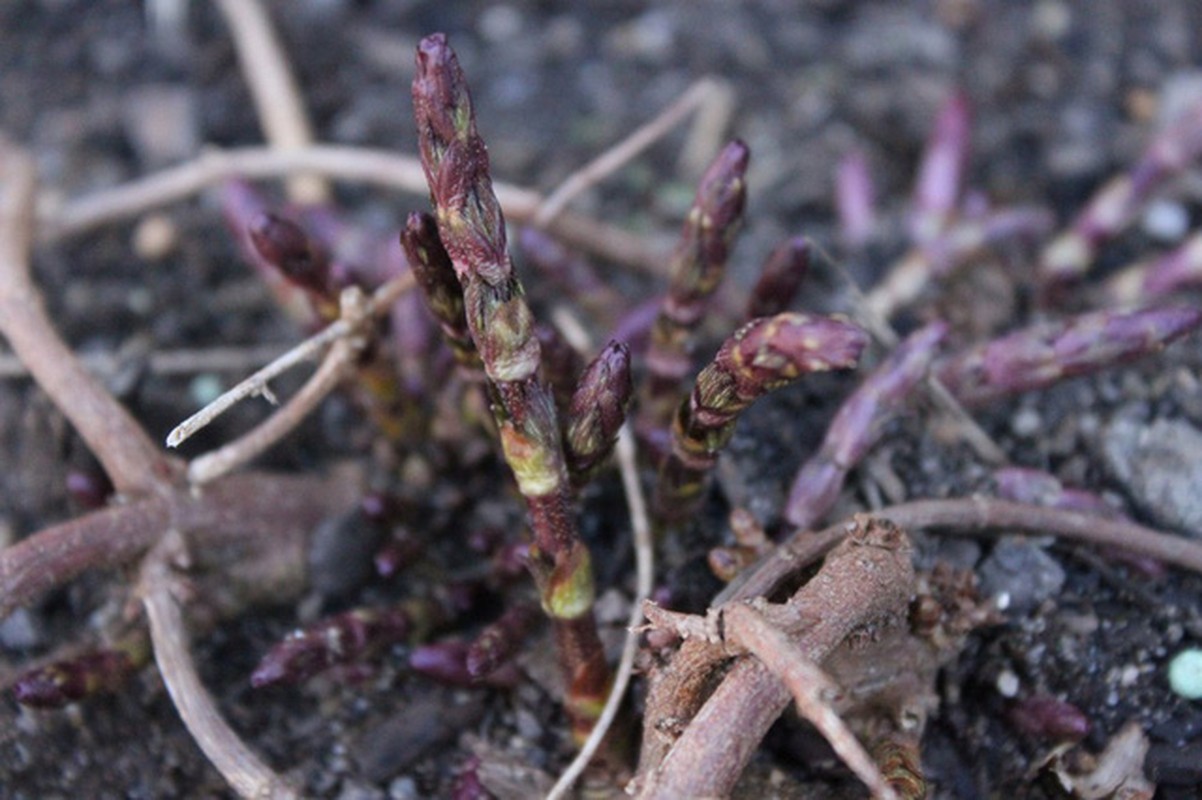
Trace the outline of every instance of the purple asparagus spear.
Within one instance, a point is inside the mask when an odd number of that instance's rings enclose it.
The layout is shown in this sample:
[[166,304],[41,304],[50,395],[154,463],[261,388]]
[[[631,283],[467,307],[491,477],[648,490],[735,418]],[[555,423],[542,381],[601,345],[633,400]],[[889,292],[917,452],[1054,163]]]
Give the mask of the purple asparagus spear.
[[655,506],[658,519],[668,523],[679,521],[695,511],[702,498],[706,481],[719,452],[732,435],[739,413],[768,391],[788,385],[807,373],[854,367],[869,338],[858,326],[832,318],[787,313],[749,322],[722,345],[712,362],[699,374],[690,397],[680,407],[673,423],[671,452],[660,470]]
[[939,113],[918,171],[912,201],[910,232],[913,242],[922,245],[938,236],[955,216],[963,184],[963,176],[967,162],[971,137],[971,111],[967,97],[963,92],[955,92],[945,102]]
[[1192,235],[1176,248],[1153,260],[1134,265],[1119,272],[1106,282],[1106,294],[1116,304],[1122,306],[1140,305],[1185,289],[1202,287],[1202,231]]
[[574,486],[583,485],[606,461],[613,449],[619,429],[625,420],[630,404],[633,388],[630,369],[630,352],[624,343],[610,342],[586,368],[569,405],[565,435],[565,451],[569,472]]
[[112,646],[92,649],[54,663],[32,669],[17,677],[13,685],[14,699],[21,705],[42,709],[59,708],[97,694],[117,691],[151,659],[149,642],[144,632],[139,631],[126,637]]
[[868,377],[845,401],[834,418],[818,452],[803,465],[792,485],[784,512],[785,519],[796,528],[809,528],[825,516],[837,498],[848,472],[858,464],[879,439],[884,427],[908,398],[913,389],[925,376],[948,329],[946,323],[934,322],[908,336]]
[[809,270],[811,246],[809,240],[802,235],[785,240],[776,247],[765,262],[760,277],[752,291],[747,310],[747,319],[770,316],[786,311],[793,301]]
[[430,191],[439,233],[462,287],[467,326],[495,394],[493,408],[505,456],[528,506],[532,536],[528,565],[540,590],[543,608],[553,620],[567,692],[566,705],[577,741],[585,739],[601,709],[609,683],[609,671],[593,614],[594,588],[590,554],[579,536],[571,505],[572,495],[556,409],[549,388],[539,379],[540,349],[531,312],[507,252],[504,219],[491,182],[487,149],[478,132],[466,78],[444,35],[435,33],[419,42],[412,91],[416,115],[420,157]]
[[446,611],[442,604],[432,600],[412,600],[390,608],[362,608],[339,614],[292,633],[264,656],[252,674],[251,683],[256,688],[280,684],[298,684],[332,667],[358,662],[398,642],[421,637],[445,619]]
[[841,159],[836,170],[834,182],[837,215],[839,223],[840,239],[844,247],[853,250],[861,249],[873,236],[877,228],[876,191],[866,158],[860,150],[852,150]]
[[935,373],[950,392],[967,405],[981,405],[1003,396],[1044,387],[1065,378],[1094,372],[1158,351],[1170,342],[1198,328],[1202,321],[1202,310],[1181,307],[1131,312],[1100,311],[1081,315],[1060,322],[1040,324],[973,347],[940,363]]
[[1070,227],[1046,246],[1040,259],[1040,276],[1046,285],[1054,287],[1079,279],[1088,271],[1102,245],[1125,227],[1151,195],[1165,180],[1179,172],[1202,153],[1202,102],[1197,102],[1157,135],[1141,158],[1128,173],[1112,179],[1101,188],[1079,214]]
[[652,329],[647,355],[647,376],[640,399],[639,428],[641,433],[654,439],[656,432],[667,428],[679,399],[681,384],[693,368],[691,354],[693,332],[700,322],[709,300],[722,280],[730,250],[742,218],[746,196],[745,176],[750,155],[746,145],[736,140],[726,145],[703,175],[692,207],[683,225],[679,242],[673,257],[668,291]]

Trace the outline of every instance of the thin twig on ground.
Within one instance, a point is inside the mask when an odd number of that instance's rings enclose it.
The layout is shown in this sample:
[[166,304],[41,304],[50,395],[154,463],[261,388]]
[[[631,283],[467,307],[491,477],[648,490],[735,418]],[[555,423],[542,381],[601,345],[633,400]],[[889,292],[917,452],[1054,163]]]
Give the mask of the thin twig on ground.
[[[248,86],[265,138],[272,147],[283,150],[293,150],[311,145],[314,137],[303,99],[287,57],[261,0],[218,0],[218,5],[231,31],[242,75]],[[287,189],[290,201],[301,204],[313,204],[329,200],[329,188],[323,180],[314,175],[299,174],[289,179]]]
[[[278,150],[268,147],[250,147],[227,150],[207,150],[193,160],[109,189],[97,191],[62,205],[39,204],[39,234],[50,239],[76,235],[122,219],[137,216],[157,207],[189,198],[201,190],[236,177],[251,179],[279,178],[308,172],[339,180],[383,187],[422,196],[428,192],[418,158],[385,150],[320,144],[293,150]],[[663,251],[639,236],[579,214],[564,212],[549,224],[548,231],[570,245],[612,261],[658,276],[664,265]],[[544,199],[537,191],[499,182],[493,184],[508,220],[518,224],[529,223]]]
[[630,133],[620,141],[574,172],[543,200],[533,217],[532,222],[536,227],[546,227],[571,201],[621,168],[662,138],[691,114],[719,98],[719,86],[712,78],[702,78],[691,85],[679,98],[649,121]]
[[[203,348],[183,348],[150,352],[145,359],[145,368],[150,374],[162,376],[191,375],[209,372],[243,372],[267,361],[273,360],[281,355],[282,345],[219,346]],[[80,363],[91,372],[103,376],[115,372],[126,362],[118,355],[109,353],[93,353],[76,356]],[[31,377],[30,369],[15,355],[0,353],[0,379],[17,379]]]
[[[344,301],[342,317],[280,356],[177,425],[166,438],[167,447],[177,447],[239,402],[249,397],[263,395],[274,403],[275,399],[268,388],[269,381],[303,361],[313,358],[324,349],[340,342],[346,342],[363,334],[362,327],[375,317],[388,311],[395,300],[414,286],[413,274],[408,272],[393,279],[376,290],[365,304],[356,299],[355,289]],[[292,421],[287,427],[273,428],[276,437],[265,441],[265,447],[292,429],[323,398],[324,394],[306,396],[305,405],[287,407],[286,418]],[[327,394],[337,383],[329,383],[336,370],[332,367],[321,372],[320,382]],[[318,387],[312,384],[320,379],[316,373],[301,391],[315,392]],[[350,347],[347,353],[340,352],[338,360],[344,362],[352,358],[355,347]],[[299,409],[304,409],[304,414],[297,416]]]
[[[1024,532],[1039,535],[1051,535],[1088,544],[1113,546],[1196,572],[1202,572],[1202,545],[1183,536],[1167,534],[1129,521],[1080,512],[977,496],[943,500],[922,500],[889,506],[873,511],[873,516],[890,520],[906,530],[936,528],[951,536],[994,536],[1003,533]],[[852,523],[844,521],[816,532],[803,529],[794,532],[780,547],[724,590],[720,600],[746,599],[771,595],[784,579],[820,559],[846,536]]]
[[349,339],[341,339],[335,342],[317,370],[297,393],[277,411],[256,427],[242,436],[192,460],[188,466],[188,480],[194,485],[203,485],[248,462],[262,453],[294,429],[339,385],[353,373],[359,348]]
[[256,755],[228,725],[200,680],[189,653],[182,612],[173,593],[171,570],[172,551],[183,548],[182,536],[176,531],[169,531],[148,556],[143,565],[140,592],[149,623],[156,663],[173,702],[190,734],[209,760],[241,797],[256,800],[296,798],[300,795]]
[[34,234],[33,204],[37,189],[33,164],[27,153],[0,140],[0,324],[0,331],[42,388],[79,433],[98,459],[119,493],[149,492],[166,486],[180,465],[160,451],[124,408],[105,391],[98,381],[82,366],[54,329],[30,276],[30,252]]

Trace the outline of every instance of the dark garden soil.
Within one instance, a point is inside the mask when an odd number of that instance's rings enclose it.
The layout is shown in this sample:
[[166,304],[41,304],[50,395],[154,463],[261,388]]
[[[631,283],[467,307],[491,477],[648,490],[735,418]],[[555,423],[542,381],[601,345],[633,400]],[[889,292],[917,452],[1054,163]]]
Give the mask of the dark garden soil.
[[[447,31],[469,77],[497,179],[547,191],[595,154],[654,115],[704,74],[728,81],[735,110],[723,135],[742,137],[752,150],[748,220],[733,259],[730,294],[743,297],[763,257],[784,236],[805,232],[826,249],[798,306],[847,310],[849,279],[869,287],[904,246],[901,221],[920,150],[943,98],[961,86],[975,109],[969,185],[997,204],[1043,204],[1063,223],[1102,181],[1133,161],[1167,108],[1202,95],[1202,5],[1190,0],[844,2],[482,3],[280,0],[271,4],[321,140],[416,152],[409,89],[415,44],[426,32]],[[987,592],[1010,598],[1003,623],[977,632],[939,682],[940,701],[922,745],[935,797],[1054,797],[1035,765],[1057,742],[1015,719],[1009,692],[1050,694],[1074,704],[1090,722],[1085,748],[1098,751],[1129,721],[1139,722],[1152,742],[1145,770],[1164,798],[1195,797],[1202,780],[1202,707],[1172,693],[1165,674],[1171,655],[1202,640],[1202,578],[1175,570],[1154,578],[1081,547],[1042,541],[991,542],[917,535],[920,567],[941,559],[976,569]],[[225,26],[210,3],[14,0],[0,4],[0,132],[33,149],[44,190],[61,200],[113,185],[194,156],[204,146],[249,145],[263,141]],[[267,647],[322,608],[322,599],[292,597],[227,622],[192,642],[201,676],[232,725],[271,763],[315,798],[443,797],[472,752],[512,768],[516,796],[536,796],[541,775],[556,776],[570,757],[563,719],[546,685],[549,640],[533,642],[522,666],[533,678],[510,690],[448,689],[406,672],[404,647],[380,656],[375,673],[359,681],[320,678],[303,687],[252,691],[247,677]],[[227,385],[251,370],[165,374],[148,368],[151,354],[183,349],[292,344],[301,337],[239,259],[210,194],[163,210],[175,233],[156,251],[137,221],[38,247],[34,270],[58,327],[78,353],[111,356],[104,381],[157,438],[196,408],[215,381]],[[1202,538],[1202,412],[1202,347],[1196,334],[1143,362],[986,407],[975,417],[1013,464],[1040,468],[1103,495],[1143,523]],[[31,712],[0,698],[0,796],[7,798],[232,797],[185,731],[153,667],[122,690],[57,712]],[[774,520],[792,475],[815,446],[852,378],[825,378],[786,390],[754,407],[739,426],[694,545],[666,579],[696,611],[721,587],[699,564],[707,546],[721,542],[732,502]],[[97,470],[82,443],[36,387],[10,369],[0,386],[0,544],[77,514],[65,488],[67,472]],[[988,487],[992,468],[926,405],[894,426],[850,481],[835,515],[899,500],[959,496]],[[433,539],[434,560],[452,573],[472,568],[458,537],[487,525],[517,527],[522,513],[507,473],[487,454],[409,462],[422,496],[408,527]],[[577,203],[578,210],[670,243],[697,176],[680,130]],[[961,341],[1020,325],[1033,317],[1029,252],[1018,248],[925,300],[898,328],[941,314],[954,323]],[[91,575],[0,624],[0,677],[103,624],[115,575]],[[604,620],[620,631],[632,582],[627,523],[617,478],[611,475],[583,497],[583,528],[598,554]],[[372,431],[349,400],[335,398],[261,462],[281,470],[313,470],[343,458],[370,459]],[[882,232],[864,255],[841,257],[833,223],[832,166],[853,146],[865,151],[878,184]],[[848,776],[807,766],[808,739],[787,719],[767,739],[755,767],[786,797],[794,781],[821,777],[854,788]],[[337,203],[356,224],[385,234],[428,200],[341,183]],[[1162,249],[1181,237],[1150,215],[1103,252],[1100,272]],[[246,402],[184,449],[193,456],[243,431],[267,413],[265,403]],[[407,586],[369,576],[323,604],[327,612],[405,595]],[[1202,215],[1202,171],[1174,182],[1162,214]],[[607,266],[602,273],[633,299],[658,290],[645,275]],[[563,299],[526,277],[535,308],[546,311]],[[155,14],[177,5],[188,8],[178,27]],[[286,378],[275,388],[284,396],[299,384]],[[709,347],[727,332],[715,325]]]

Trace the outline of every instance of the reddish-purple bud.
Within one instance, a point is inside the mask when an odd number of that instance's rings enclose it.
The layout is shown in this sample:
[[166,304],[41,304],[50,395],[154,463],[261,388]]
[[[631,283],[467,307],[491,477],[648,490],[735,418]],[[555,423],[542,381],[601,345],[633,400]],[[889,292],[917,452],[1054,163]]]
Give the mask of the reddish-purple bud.
[[438,682],[457,687],[491,686],[496,687],[512,687],[519,680],[519,673],[510,665],[506,665],[499,669],[477,677],[470,672],[467,665],[469,644],[458,640],[445,640],[445,641],[424,645],[414,648],[409,657],[409,665],[412,670]]
[[911,233],[916,242],[921,243],[936,236],[955,211],[962,188],[964,170],[967,162],[971,133],[971,112],[967,96],[957,91],[945,101],[934,126],[919,170],[914,192]]
[[714,359],[714,365],[737,377],[741,390],[752,389],[757,395],[796,379],[802,374],[854,367],[869,338],[863,329],[846,321],[830,317],[786,313],[772,317],[752,321],[735,333],[720,349]]
[[351,663],[431,627],[438,612],[430,603],[415,603],[380,609],[358,609],[331,617],[302,630],[295,631],[269,651],[253,672],[250,683],[256,688],[278,684],[300,683],[332,667]]
[[1005,395],[1045,387],[1064,378],[1095,372],[1162,349],[1168,343],[1198,328],[1202,321],[1202,310],[1181,307],[1123,313],[1106,311],[1081,315],[1061,322],[1034,326],[972,348],[941,363],[938,368],[938,376],[945,386],[963,403],[975,406]]
[[575,483],[585,481],[608,457],[629,409],[633,388],[630,366],[630,350],[624,343],[615,341],[608,344],[586,368],[572,397],[568,408],[565,438],[565,453],[570,473]]
[[1091,727],[1088,717],[1075,705],[1047,694],[1036,694],[1016,701],[1008,710],[1007,717],[1011,724],[1021,733],[1044,740],[1057,741],[1069,740],[1074,741],[1082,739],[1089,734]]
[[73,501],[81,508],[85,510],[93,510],[103,507],[113,492],[113,485],[105,473],[98,466],[92,466],[88,468],[69,468],[65,477],[66,491]]
[[844,246],[853,249],[861,248],[871,239],[877,226],[876,211],[876,191],[866,158],[861,151],[853,150],[843,157],[838,164],[834,180],[837,213],[841,240]]
[[138,670],[128,653],[118,650],[93,650],[72,658],[31,670],[18,677],[13,685],[14,699],[23,706],[45,709],[59,708],[98,693],[116,691]]
[[525,636],[538,617],[535,607],[527,604],[520,604],[509,609],[499,618],[484,629],[470,646],[466,655],[466,666],[469,674],[476,679],[491,674],[508,661],[514,655]]
[[262,259],[276,268],[293,283],[317,295],[325,297],[330,295],[330,282],[329,259],[323,248],[296,223],[268,212],[256,215],[250,222],[248,230],[251,242]]
[[752,291],[747,312],[747,319],[770,316],[786,311],[793,302],[809,270],[811,250],[809,240],[802,235],[785,240],[776,247],[765,263],[760,277]]

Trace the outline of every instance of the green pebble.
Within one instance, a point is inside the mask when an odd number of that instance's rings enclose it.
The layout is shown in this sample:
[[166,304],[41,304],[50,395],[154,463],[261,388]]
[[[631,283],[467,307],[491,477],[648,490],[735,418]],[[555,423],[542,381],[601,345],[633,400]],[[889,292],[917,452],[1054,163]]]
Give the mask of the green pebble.
[[217,375],[210,373],[199,373],[189,383],[189,391],[192,401],[199,406],[207,405],[217,398],[224,390],[224,384]]
[[1178,653],[1171,661],[1168,668],[1169,683],[1174,692],[1181,696],[1191,700],[1202,699],[1202,649],[1192,648]]

